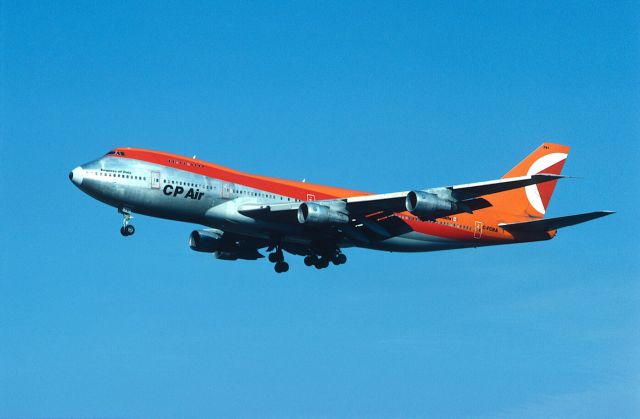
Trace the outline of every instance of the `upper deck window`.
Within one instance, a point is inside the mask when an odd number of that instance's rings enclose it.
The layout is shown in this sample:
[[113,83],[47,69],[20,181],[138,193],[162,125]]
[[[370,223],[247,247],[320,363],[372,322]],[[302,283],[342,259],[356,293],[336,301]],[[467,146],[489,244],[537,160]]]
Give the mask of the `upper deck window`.
[[202,168],[206,167],[205,166],[201,164],[193,162],[189,162],[178,160],[170,159],[166,160],[170,163],[180,165],[192,166]]

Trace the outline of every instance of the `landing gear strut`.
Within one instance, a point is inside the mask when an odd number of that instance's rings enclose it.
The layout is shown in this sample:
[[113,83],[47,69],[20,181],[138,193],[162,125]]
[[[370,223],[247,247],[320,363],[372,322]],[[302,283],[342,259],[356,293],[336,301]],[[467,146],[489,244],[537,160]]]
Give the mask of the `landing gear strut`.
[[123,225],[120,229],[120,233],[124,236],[129,236],[134,234],[135,232],[135,227],[131,224],[129,224],[129,222],[133,217],[128,209],[122,208],[117,211],[123,215]]
[[284,261],[284,255],[282,249],[278,246],[275,252],[269,254],[268,258],[270,262],[275,263],[274,267],[275,273],[281,273],[286,272],[290,269],[288,263]]

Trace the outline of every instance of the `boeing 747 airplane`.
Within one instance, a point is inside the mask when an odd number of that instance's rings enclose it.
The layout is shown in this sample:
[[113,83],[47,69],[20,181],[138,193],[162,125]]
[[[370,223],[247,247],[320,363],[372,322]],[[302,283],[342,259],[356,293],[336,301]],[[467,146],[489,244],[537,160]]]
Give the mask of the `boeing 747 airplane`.
[[289,265],[284,259],[284,252],[304,256],[304,264],[320,269],[345,263],[347,259],[342,250],[351,247],[398,252],[420,252],[548,240],[555,236],[556,230],[614,213],[610,211],[598,211],[554,218],[543,218],[569,151],[569,147],[545,142],[500,179],[482,182],[381,194],[375,194],[249,174],[196,159],[168,153],[136,148],[116,148],[100,158],[73,169],[68,178],[86,194],[117,209],[123,215],[122,236],[132,236],[136,230],[130,222],[133,213],[198,224],[208,227],[191,232],[188,245],[195,251],[210,253],[222,260],[254,260],[264,257],[259,249],[266,249],[277,273],[288,271]]

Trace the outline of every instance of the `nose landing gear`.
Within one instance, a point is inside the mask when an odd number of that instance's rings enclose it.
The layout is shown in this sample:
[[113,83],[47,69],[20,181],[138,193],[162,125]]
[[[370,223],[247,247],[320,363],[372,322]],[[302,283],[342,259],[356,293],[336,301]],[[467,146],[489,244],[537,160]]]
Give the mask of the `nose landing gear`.
[[121,227],[120,230],[120,231],[123,236],[129,236],[134,234],[135,232],[135,228],[133,225],[129,224],[129,225]]
[[124,236],[129,236],[134,234],[135,232],[135,227],[131,224],[129,224],[129,222],[133,217],[128,209],[122,208],[117,211],[123,215],[123,225],[120,229],[120,233]]

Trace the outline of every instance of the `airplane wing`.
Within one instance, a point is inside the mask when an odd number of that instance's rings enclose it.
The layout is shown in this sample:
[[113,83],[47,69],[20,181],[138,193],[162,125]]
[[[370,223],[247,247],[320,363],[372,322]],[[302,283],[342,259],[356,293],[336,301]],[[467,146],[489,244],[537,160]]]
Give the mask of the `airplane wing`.
[[503,223],[499,224],[500,227],[510,232],[525,232],[529,233],[538,232],[545,232],[586,222],[598,218],[613,214],[615,211],[596,211],[593,212],[567,216],[557,217],[524,222],[510,223]]
[[[537,184],[559,179],[564,176],[550,174],[534,174],[534,175],[500,179],[496,180],[428,189],[422,190],[437,196],[442,199],[463,203],[472,211],[492,206],[489,202],[481,198],[483,196],[520,188],[530,185]],[[351,214],[364,214],[368,212],[381,211],[402,212],[407,211],[406,204],[407,196],[411,191],[393,193],[361,196],[346,198],[347,208]]]
[[[305,223],[304,216],[301,222],[300,211],[309,213],[310,206],[324,206],[326,211],[334,213],[336,222],[330,222],[325,226],[342,234],[357,242],[370,242],[392,237],[408,232],[411,228],[404,222],[393,215],[396,213],[408,211],[417,217],[423,219],[432,219],[464,212],[471,212],[492,206],[483,196],[540,183],[556,180],[562,176],[546,174],[532,175],[422,190],[360,196],[319,201],[269,204],[248,203],[240,204],[238,212],[249,217],[283,223]],[[414,205],[418,199],[426,199],[438,208],[432,210],[420,211]]]
[[[455,214],[461,212],[470,212],[491,206],[482,196],[559,179],[561,175],[547,174],[533,174],[535,175],[517,177],[474,183],[427,189],[421,191],[432,195],[443,201],[456,203],[460,210],[453,211],[449,214]],[[337,211],[355,218],[372,215],[407,211],[407,196],[414,191],[405,191],[392,193],[367,195],[329,200],[314,201],[314,203],[331,207],[336,207]],[[250,203],[242,204],[237,210],[242,214],[254,218],[271,218],[275,216],[284,216],[288,213],[296,212],[302,203],[267,204],[254,204]]]
[[457,199],[468,199],[501,192],[509,190],[521,188],[527,186],[564,178],[560,175],[540,173],[528,176],[506,178],[495,180],[447,187]]

